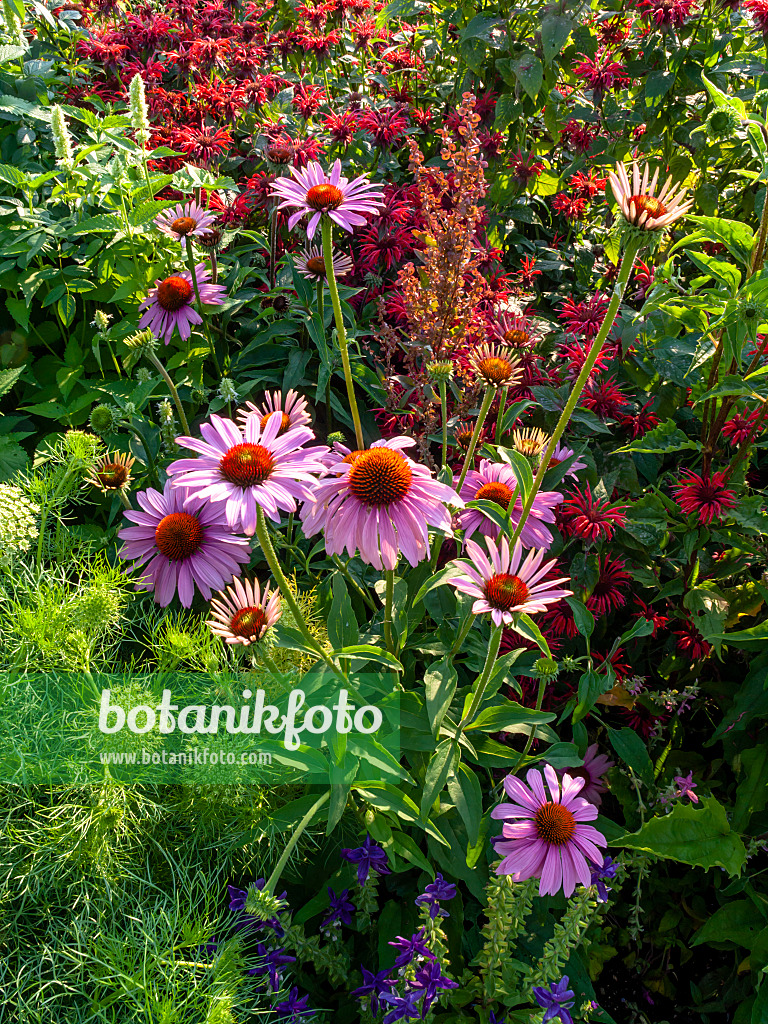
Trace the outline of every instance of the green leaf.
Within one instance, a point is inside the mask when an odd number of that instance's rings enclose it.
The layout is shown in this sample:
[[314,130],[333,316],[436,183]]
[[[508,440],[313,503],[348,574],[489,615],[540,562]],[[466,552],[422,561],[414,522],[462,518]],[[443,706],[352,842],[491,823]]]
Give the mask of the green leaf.
[[699,451],[702,447],[700,442],[692,440],[679,429],[673,420],[669,419],[648,432],[642,437],[616,450],[615,454],[626,452],[651,453],[668,453],[686,450]]
[[503,131],[516,119],[519,109],[518,103],[514,96],[510,93],[504,93],[496,103],[495,112],[494,129],[497,131]]
[[504,698],[503,702],[484,708],[466,728],[467,732],[474,730],[491,733],[508,730],[511,725],[532,725],[544,724],[555,719],[556,715],[526,708],[513,701]]
[[458,677],[456,669],[450,661],[444,659],[429,667],[425,673],[426,704],[433,735],[437,736],[440,725],[448,710],[455,695]]
[[8,393],[22,374],[24,367],[17,367],[0,371],[0,397]]
[[768,745],[762,745],[741,751],[741,760],[746,776],[738,785],[732,821],[733,829],[743,832],[752,814],[762,812],[768,802]]
[[700,806],[677,803],[669,814],[651,819],[638,832],[621,836],[611,841],[611,845],[636,849],[678,862],[705,868],[722,867],[732,876],[739,875],[746,860],[746,850],[739,836],[732,832],[723,807],[714,797],[704,797]]
[[[728,249],[744,266],[748,266],[754,242],[754,235],[749,225],[733,220],[704,216],[688,215],[688,220],[701,226],[705,238],[723,243]],[[690,238],[682,241],[688,242]]]
[[595,622],[594,617],[587,607],[579,600],[571,597],[565,599],[571,609],[576,627],[580,635],[588,638],[591,637],[594,630]]
[[448,779],[448,790],[467,831],[469,846],[473,846],[477,843],[482,817],[482,789],[476,772],[464,764],[460,762],[457,773]]
[[15,474],[26,467],[28,460],[27,454],[17,441],[7,435],[0,435],[0,480],[6,481],[11,479]]
[[565,46],[573,27],[573,20],[567,16],[556,14],[548,14],[541,23],[541,40],[545,64],[549,65]]
[[348,645],[354,645],[359,639],[359,630],[345,582],[342,576],[338,573],[333,576],[332,585],[333,598],[327,624],[329,640],[334,648],[342,648]]
[[513,70],[518,80],[531,99],[535,100],[543,84],[543,67],[541,61],[534,53],[527,51],[513,62]]
[[[391,784],[378,781],[361,780],[354,783],[352,788],[357,792],[364,801],[379,809],[390,812],[397,817],[414,824],[419,823],[419,809],[413,800]],[[421,823],[427,833],[443,845],[447,845],[445,839],[429,818],[425,824]]]
[[731,943],[752,950],[757,935],[764,929],[766,923],[765,919],[751,900],[736,900],[719,908],[692,937],[691,945],[696,946],[705,943]]
[[720,641],[724,644],[749,650],[759,652],[765,649],[765,642],[768,638],[768,618],[762,622],[748,629],[724,633],[713,634],[709,639]]
[[370,661],[387,665],[397,671],[402,671],[403,667],[399,660],[392,654],[380,648],[364,644],[359,644],[343,647],[332,652],[332,657],[353,657],[365,661]]
[[27,48],[25,47],[13,45],[0,45],[0,63],[5,63],[23,56],[27,52]]
[[578,701],[573,713],[572,719],[575,724],[582,720],[594,706],[599,696],[611,687],[611,683],[605,674],[599,674],[592,669],[588,669],[579,679],[577,695]]
[[73,322],[76,311],[76,301],[73,295],[67,294],[57,303],[57,310],[65,327],[69,326]]
[[426,819],[435,800],[442,791],[449,773],[452,769],[456,748],[454,741],[450,739],[445,739],[438,744],[429,762],[426,772],[421,800],[421,815],[422,821]]
[[695,265],[705,273],[711,276],[724,286],[731,296],[735,296],[741,283],[741,273],[733,264],[704,253],[697,253],[690,250],[685,250],[686,255]]
[[413,604],[420,602],[430,591],[439,586],[445,584],[450,577],[455,575],[456,569],[448,566],[428,579],[421,587],[413,599]]
[[434,868],[418,847],[416,843],[412,837],[406,833],[400,831],[394,830],[391,837],[391,844],[395,853],[403,859],[418,866],[432,877],[434,878],[435,872]]
[[640,778],[643,782],[650,786],[654,781],[653,765],[646,746],[642,739],[633,729],[623,728],[619,730],[610,729],[608,734],[608,738],[616,753]]

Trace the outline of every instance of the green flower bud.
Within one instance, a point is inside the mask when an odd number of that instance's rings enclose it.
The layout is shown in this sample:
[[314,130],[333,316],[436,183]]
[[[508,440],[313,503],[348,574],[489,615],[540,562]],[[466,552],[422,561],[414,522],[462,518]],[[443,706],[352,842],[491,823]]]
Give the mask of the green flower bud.
[[51,114],[51,127],[54,143],[55,153],[58,164],[68,170],[72,169],[74,165],[74,154],[71,136],[69,132],[63,110],[59,105],[54,105]]
[[718,107],[709,113],[705,122],[705,128],[708,139],[712,141],[727,139],[733,136],[743,122],[737,112],[728,107]]
[[100,404],[92,412],[90,417],[89,424],[94,433],[103,436],[112,433],[116,430],[120,420],[120,414],[119,410],[112,406],[105,404]]
[[432,384],[446,383],[451,380],[454,374],[454,365],[448,360],[435,360],[427,364],[426,369],[428,378]]
[[342,432],[338,431],[334,431],[327,435],[327,440],[330,445],[335,443],[344,444],[345,442],[345,436]]
[[245,913],[253,916],[260,921],[265,921],[275,917],[282,910],[287,906],[286,902],[268,891],[258,889],[255,885],[251,885],[248,889],[245,906]]

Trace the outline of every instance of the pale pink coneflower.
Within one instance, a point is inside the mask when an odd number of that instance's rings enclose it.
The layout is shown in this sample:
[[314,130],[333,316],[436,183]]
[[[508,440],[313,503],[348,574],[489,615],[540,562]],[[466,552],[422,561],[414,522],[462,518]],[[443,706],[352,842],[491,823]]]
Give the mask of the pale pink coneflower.
[[498,547],[492,538],[486,537],[489,559],[478,544],[471,540],[466,542],[466,551],[472,561],[456,560],[450,563],[456,573],[444,581],[459,591],[476,598],[471,611],[476,615],[488,613],[496,626],[511,625],[518,614],[530,614],[545,611],[547,606],[572,595],[572,591],[557,587],[560,583],[568,582],[568,578],[544,579],[555,564],[554,560],[543,563],[544,551],[531,550],[523,561],[523,547],[518,539],[512,552],[506,537],[502,537]]
[[351,181],[341,174],[341,161],[337,159],[328,175],[317,161],[310,161],[304,169],[289,168],[294,180],[280,178],[271,185],[272,195],[282,200],[277,209],[293,207],[297,210],[289,216],[288,227],[291,231],[305,215],[309,216],[306,230],[309,240],[313,237],[324,213],[340,227],[349,232],[367,223],[367,216],[379,216],[379,207],[384,207],[384,194],[379,187],[368,180],[366,175],[360,175]]
[[616,764],[605,755],[600,753],[596,742],[587,747],[584,757],[584,764],[580,767],[569,767],[563,772],[575,779],[583,779],[584,785],[580,793],[580,797],[599,807],[602,801],[602,794],[606,792],[608,788],[604,785],[602,775]]
[[309,427],[297,427],[278,437],[282,421],[281,415],[273,413],[262,430],[258,416],[249,416],[242,431],[233,421],[214,415],[200,427],[203,439],[177,437],[176,443],[199,453],[201,458],[176,460],[166,470],[175,485],[187,489],[193,497],[214,502],[225,502],[226,520],[232,529],[241,528],[249,537],[255,533],[258,507],[273,521],[280,521],[280,511],[295,512],[299,501],[312,499],[315,481],[325,468],[320,458],[329,450],[324,446],[305,448],[301,447],[315,436]]
[[270,593],[270,585],[266,585],[262,594],[258,580],[240,579],[236,578],[230,586],[218,594],[211,602],[211,618],[207,623],[212,632],[224,639],[227,644],[248,646],[261,640],[268,629],[276,624],[281,615],[281,608],[279,591]]
[[190,497],[185,489],[175,487],[167,480],[163,493],[151,488],[135,495],[141,510],[126,510],[124,517],[136,525],[122,529],[118,535],[124,543],[119,553],[121,558],[134,560],[134,568],[146,565],[144,575],[136,585],[137,589],[154,591],[154,600],[162,606],[168,605],[177,591],[181,605],[191,607],[195,585],[206,599],[210,599],[213,589],[223,588],[239,572],[241,564],[250,561],[250,544],[245,538],[234,536],[226,521],[223,506]]
[[[478,470],[469,470],[460,493],[465,502],[481,500],[493,501],[506,512],[509,508],[518,481],[513,468],[508,464],[481,460]],[[520,534],[521,543],[528,548],[549,548],[553,539],[552,534],[544,524],[555,522],[554,508],[564,500],[559,492],[539,491],[535,498],[534,504]],[[500,527],[480,509],[468,508],[459,514],[458,524],[468,538],[478,531],[485,536],[496,537],[500,534]],[[522,498],[519,491],[510,514],[510,526],[513,531],[518,525],[523,506]]]
[[[597,818],[597,807],[578,795],[584,784],[582,778],[575,779],[566,774],[560,782],[554,769],[546,764],[542,773],[534,768],[527,772],[527,785],[510,774],[504,781],[504,789],[514,803],[502,803],[491,810],[491,817],[503,821],[502,836],[495,842],[496,850],[503,858],[496,870],[497,874],[509,875],[516,881],[540,878],[539,895],[556,895],[561,889],[566,897],[571,897],[578,882],[587,887],[591,884],[591,863],[602,864],[603,856],[598,848],[607,846],[606,838],[595,828],[587,823]],[[544,783],[545,778],[549,790],[547,794]]]
[[331,456],[326,457],[327,476],[317,484],[312,499],[301,510],[304,534],[310,537],[322,530],[328,554],[340,554],[345,548],[351,557],[358,551],[363,560],[378,569],[394,570],[401,552],[413,567],[429,554],[428,525],[451,534],[451,519],[445,505],[463,506],[463,501],[451,488],[435,480],[427,467],[417,464],[398,449],[416,444],[410,438],[394,438],[360,451],[352,451],[333,462]]
[[243,428],[249,415],[258,415],[262,430],[266,427],[267,419],[275,412],[280,412],[282,418],[278,436],[285,434],[288,430],[309,425],[312,420],[307,410],[308,404],[306,399],[293,390],[289,390],[284,399],[280,391],[265,392],[263,403],[259,405],[248,401],[236,414],[237,423]]
[[161,232],[181,243],[181,248],[185,250],[188,237],[205,236],[216,222],[216,217],[207,211],[194,200],[183,205],[178,203],[174,209],[170,208],[156,217],[154,223]]
[[[150,328],[155,336],[164,340],[165,344],[169,343],[175,329],[179,331],[181,338],[186,341],[191,335],[191,326],[202,324],[202,317],[193,305],[196,300],[191,274],[186,270],[174,274],[163,280],[156,280],[155,287],[141,303],[139,309],[144,311],[139,323],[140,328]],[[198,263],[194,269],[201,302],[208,305],[221,305],[226,294],[226,287],[209,282],[210,272],[204,263]]]
[[649,183],[650,166],[646,164],[641,172],[638,164],[635,160],[631,165],[632,177],[631,183],[624,163],[617,162],[615,172],[608,172],[608,177],[614,195],[625,219],[629,224],[648,231],[658,230],[668,227],[683,217],[693,207],[693,200],[684,201],[687,189],[675,185],[672,178],[668,179],[657,196],[654,195],[659,175],[658,167]]
[[[321,246],[309,246],[301,251],[294,259],[296,269],[304,278],[317,282],[326,280],[326,270],[323,252]],[[354,268],[352,259],[334,248],[332,252],[332,259],[334,275],[337,279],[348,274]]]

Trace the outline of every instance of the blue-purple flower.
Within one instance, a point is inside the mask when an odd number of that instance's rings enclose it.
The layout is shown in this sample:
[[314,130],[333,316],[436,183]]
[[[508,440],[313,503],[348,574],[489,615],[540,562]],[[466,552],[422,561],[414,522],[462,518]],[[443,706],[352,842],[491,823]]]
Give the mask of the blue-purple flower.
[[274,1010],[281,1015],[289,1015],[287,1020],[294,1022],[308,1019],[316,1014],[315,1010],[308,1008],[308,995],[299,997],[299,991],[297,987],[293,987],[287,1000],[282,1001],[274,1006]]
[[422,1018],[422,1008],[418,1005],[421,999],[422,993],[416,989],[412,989],[403,995],[393,994],[382,996],[383,1000],[393,1008],[384,1016],[382,1024],[393,1024],[397,1021]]
[[248,973],[253,976],[262,975],[267,975],[271,989],[276,992],[281,986],[280,971],[282,967],[294,962],[296,958],[286,954],[281,948],[268,949],[263,943],[259,943],[256,948],[256,952],[261,961],[259,966],[250,969]]
[[422,928],[408,939],[398,935],[395,941],[391,941],[387,944],[401,951],[394,963],[394,968],[401,968],[411,963],[415,958],[420,957],[430,960],[434,960],[434,956],[425,943],[425,929]]
[[439,906],[440,901],[447,901],[453,899],[457,894],[456,885],[446,882],[441,873],[436,873],[435,881],[425,886],[425,891],[416,898],[415,903],[429,907],[431,921],[438,917],[449,917],[449,912]]
[[[262,920],[254,915],[244,913],[248,896],[248,890],[240,889],[228,884],[229,908],[232,912],[242,915],[238,920],[236,925],[238,929],[249,927],[272,928],[279,938],[284,934],[284,929],[278,917]],[[259,878],[252,886],[259,890],[263,890],[266,884],[265,879]],[[287,894],[285,890],[278,899],[282,901],[286,899]]]
[[425,1016],[430,1007],[437,997],[437,993],[442,990],[458,988],[457,982],[442,974],[441,964],[436,960],[428,964],[422,964],[415,974],[412,984],[415,989],[423,991],[424,997],[424,1002],[421,1015]]
[[363,985],[352,991],[351,995],[359,998],[370,997],[370,1011],[375,1017],[383,1003],[382,997],[391,994],[395,983],[389,976],[389,970],[385,969],[376,973],[372,972],[361,966],[363,978]]
[[323,920],[320,928],[325,929],[337,922],[347,925],[351,924],[352,920],[351,916],[356,910],[355,905],[348,899],[349,893],[349,889],[344,889],[341,893],[337,895],[332,888],[328,887],[328,892],[330,903],[330,910],[327,916]]
[[371,869],[375,870],[379,875],[391,874],[385,851],[371,839],[368,833],[361,847],[351,849],[347,848],[342,849],[341,854],[342,858],[358,866],[357,871],[358,882],[361,887],[365,884]]
[[607,855],[600,866],[591,862],[591,884],[595,886],[597,891],[597,897],[599,902],[607,902],[607,893],[611,891],[611,888],[605,885],[605,881],[615,879],[617,871],[617,863],[609,857]]
[[545,1013],[542,1019],[542,1023],[558,1018],[563,1024],[573,1024],[573,1019],[568,1011],[574,1004],[574,992],[568,988],[568,976],[564,976],[559,982],[551,984],[549,989],[538,987],[533,988],[533,994],[539,1006],[545,1009]]

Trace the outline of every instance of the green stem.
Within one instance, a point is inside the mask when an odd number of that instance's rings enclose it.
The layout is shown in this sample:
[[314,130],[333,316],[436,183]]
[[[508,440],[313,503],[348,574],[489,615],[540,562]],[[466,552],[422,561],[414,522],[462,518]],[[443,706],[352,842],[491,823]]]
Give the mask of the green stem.
[[474,615],[470,612],[464,625],[448,655],[448,660],[452,660],[459,652],[474,622]]
[[527,520],[549,464],[553,452],[565,430],[577,405],[602,348],[603,344],[611,329],[619,309],[635,258],[642,244],[641,238],[632,238],[627,245],[609,306],[601,328],[591,346],[585,362],[575,382],[571,393],[543,455],[531,489],[524,502],[520,518],[511,540],[512,546],[517,541]]
[[485,393],[478,415],[475,426],[465,458],[461,473],[456,489],[459,493],[466,477],[468,471],[471,466],[477,444],[484,422],[493,400],[495,389],[493,386],[488,386]]
[[195,295],[199,313],[201,317],[204,332],[213,360],[218,375],[222,375],[208,323],[208,317],[203,307],[196,275],[196,271],[193,252],[191,243],[186,245],[187,262],[192,280]]
[[[516,773],[527,756],[529,752],[535,736],[536,725],[532,724],[524,749],[520,755],[512,771],[512,775]],[[547,676],[541,676],[539,680],[535,710],[540,712],[547,681]]]
[[332,254],[332,223],[329,217],[325,215],[321,219],[322,229],[322,241],[326,273],[326,279],[332,303],[336,325],[338,342],[342,360],[348,398],[355,431],[357,449],[361,450],[365,448],[360,418],[356,401],[349,357],[347,339],[339,295],[334,273]]
[[503,626],[495,626],[490,637],[486,659],[483,669],[473,688],[473,698],[469,709],[459,722],[458,731],[460,732],[473,721],[484,697],[485,690],[498,654],[503,630]]
[[385,570],[386,587],[385,602],[385,611],[383,624],[385,640],[388,652],[395,655],[392,630],[392,610],[394,590],[394,570]]
[[276,888],[282,873],[302,834],[317,812],[330,798],[330,788],[316,801],[300,822],[283,852],[278,862],[264,887],[263,892],[274,896]]
[[169,390],[179,415],[182,426],[185,436],[191,436],[191,432],[189,426],[178,392],[170,376],[155,353],[150,350],[147,353],[150,360],[163,378]]
[[50,502],[46,502],[41,511],[36,563],[38,571],[40,570],[42,559],[46,523],[49,512],[55,505],[65,486],[75,471],[71,466],[66,471],[55,491]]
[[347,568],[337,555],[331,555],[332,560],[345,579],[349,582],[369,608],[375,613],[379,610],[377,606],[366,589],[352,577]]
[[507,387],[502,387],[499,402],[499,407],[495,429],[495,441],[496,445],[500,445],[501,435],[501,430],[505,406],[507,397],[508,389]]
[[263,511],[259,506],[257,510],[256,534],[265,557],[274,578],[293,616],[296,625],[310,648],[316,652],[337,677],[344,679],[343,675],[335,665],[330,657],[309,630],[280,565],[275,551],[270,539]]
[[447,381],[440,381],[438,386],[440,395],[441,405],[442,429],[442,444],[441,467],[444,468],[447,464],[447,438],[448,434],[447,419]]

